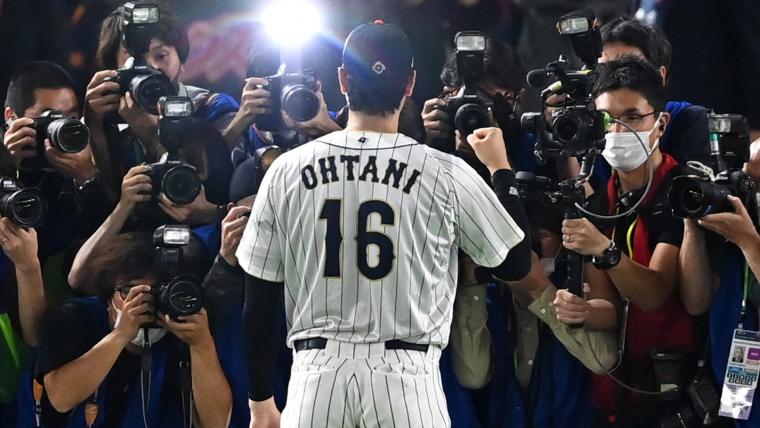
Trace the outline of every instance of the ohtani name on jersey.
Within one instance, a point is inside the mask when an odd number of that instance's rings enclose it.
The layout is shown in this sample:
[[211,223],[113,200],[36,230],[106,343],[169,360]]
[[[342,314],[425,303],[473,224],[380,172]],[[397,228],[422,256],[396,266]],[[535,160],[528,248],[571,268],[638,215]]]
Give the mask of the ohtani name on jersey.
[[[416,184],[421,172],[415,169],[408,173],[405,182],[402,183],[408,164],[390,158],[382,174],[378,169],[376,156],[368,156],[366,162],[360,165],[360,155],[341,155],[339,156],[330,156],[318,159],[317,168],[313,165],[307,165],[301,170],[302,182],[307,189],[313,189],[319,184],[326,184],[340,181],[342,178],[348,181],[368,181],[390,185],[397,189],[403,184],[402,191],[409,194],[412,188]],[[345,177],[340,177],[338,173],[338,162],[344,166],[340,170],[345,173]]]

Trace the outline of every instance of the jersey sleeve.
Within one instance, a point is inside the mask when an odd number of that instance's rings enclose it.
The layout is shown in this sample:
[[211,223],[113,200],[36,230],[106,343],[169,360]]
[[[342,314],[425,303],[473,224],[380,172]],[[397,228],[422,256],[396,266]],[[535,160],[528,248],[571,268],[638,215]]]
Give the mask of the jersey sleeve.
[[480,266],[487,267],[495,267],[502,263],[510,250],[524,239],[524,233],[504,208],[491,188],[473,169],[462,160],[457,158],[451,168],[450,179],[455,195],[455,208],[457,220],[457,245],[466,253]]
[[282,193],[275,190],[275,177],[279,172],[274,162],[263,179],[254,203],[250,217],[237,251],[236,256],[241,267],[247,274],[269,282],[284,282],[284,271],[280,241],[282,226],[277,217],[277,199]]

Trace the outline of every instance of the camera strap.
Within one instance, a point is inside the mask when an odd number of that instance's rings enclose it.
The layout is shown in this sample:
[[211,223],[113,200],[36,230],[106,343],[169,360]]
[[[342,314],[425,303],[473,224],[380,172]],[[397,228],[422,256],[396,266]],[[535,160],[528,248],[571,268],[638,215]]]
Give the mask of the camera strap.
[[180,348],[180,353],[181,357],[178,364],[180,385],[181,401],[183,413],[183,420],[186,423],[185,428],[192,428],[193,403],[192,384],[192,374],[191,370],[188,346],[183,344]]
[[760,373],[760,332],[743,329],[748,305],[750,278],[750,273],[748,265],[745,260],[744,267],[744,282],[739,325],[734,332],[728,359],[720,401],[719,415],[735,419],[745,420],[749,418]]
[[[150,401],[152,369],[152,355],[151,342],[146,340],[143,345],[143,350],[141,356],[140,368],[141,398],[142,415],[144,428],[148,428],[148,424],[147,422],[148,416],[147,414]],[[144,336],[148,338],[148,328],[145,326]]]

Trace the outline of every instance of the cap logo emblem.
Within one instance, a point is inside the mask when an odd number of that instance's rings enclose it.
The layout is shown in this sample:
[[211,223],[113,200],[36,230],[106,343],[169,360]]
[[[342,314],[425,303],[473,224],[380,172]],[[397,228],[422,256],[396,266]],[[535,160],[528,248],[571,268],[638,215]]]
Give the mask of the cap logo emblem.
[[372,67],[372,69],[377,75],[381,75],[386,69],[386,67],[382,62],[378,61],[377,60]]

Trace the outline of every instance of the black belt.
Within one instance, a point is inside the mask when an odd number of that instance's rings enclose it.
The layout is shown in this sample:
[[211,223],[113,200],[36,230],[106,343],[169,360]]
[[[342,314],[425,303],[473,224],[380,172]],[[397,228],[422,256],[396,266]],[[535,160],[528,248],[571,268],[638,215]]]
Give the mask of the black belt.
[[[409,350],[423,352],[427,352],[429,346],[425,344],[418,344],[410,343],[398,340],[392,340],[384,342],[385,349],[390,350]],[[294,341],[294,347],[297,352],[314,349],[325,349],[327,343],[327,339],[319,337],[317,338],[313,338],[298,340]]]

